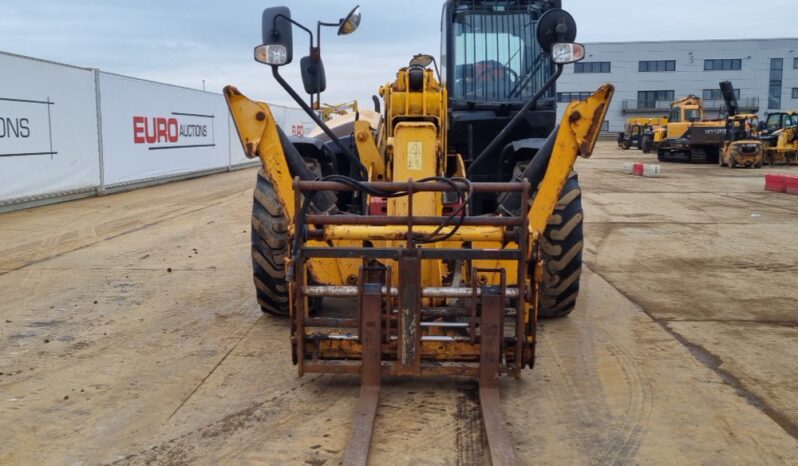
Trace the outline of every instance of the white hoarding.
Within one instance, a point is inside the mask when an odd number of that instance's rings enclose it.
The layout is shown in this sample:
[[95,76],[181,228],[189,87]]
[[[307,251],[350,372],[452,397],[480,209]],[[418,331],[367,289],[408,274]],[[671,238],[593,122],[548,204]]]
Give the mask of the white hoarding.
[[100,182],[94,71],[0,53],[0,127],[0,202],[57,193],[83,190],[97,187]]
[[282,119],[278,120],[281,127],[286,134],[290,136],[305,136],[315,129],[316,125],[312,120],[302,109],[294,108],[282,107]]
[[230,164],[229,135],[227,109],[222,95],[167,85],[101,72],[100,77],[104,172],[104,184],[108,186],[185,173],[225,167]]

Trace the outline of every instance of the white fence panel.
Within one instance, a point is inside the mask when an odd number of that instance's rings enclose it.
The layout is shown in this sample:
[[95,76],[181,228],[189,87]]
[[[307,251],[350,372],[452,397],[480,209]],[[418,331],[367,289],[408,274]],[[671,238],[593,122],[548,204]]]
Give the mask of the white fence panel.
[[230,155],[228,113],[226,105],[221,95],[105,73],[100,73],[104,182],[106,186],[110,186],[230,166]]
[[[121,190],[145,182],[162,182],[188,174],[208,172],[258,162],[245,156],[222,95],[76,67],[0,52],[0,204],[0,211],[55,202],[93,194],[104,189]],[[306,135],[316,126],[301,109],[276,106],[271,109],[286,135]]]
[[0,147],[0,204],[15,199],[35,198],[52,194],[87,190],[98,187],[100,180],[94,71],[0,53]]
[[290,136],[307,136],[312,130],[316,128],[316,124],[312,120],[302,109],[296,108],[282,107],[282,115],[283,119],[279,122],[285,133]]

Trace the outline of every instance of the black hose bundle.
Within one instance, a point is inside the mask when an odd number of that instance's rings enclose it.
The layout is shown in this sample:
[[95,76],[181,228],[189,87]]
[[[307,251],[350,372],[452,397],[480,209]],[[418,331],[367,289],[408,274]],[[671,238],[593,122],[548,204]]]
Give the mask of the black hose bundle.
[[[458,177],[450,178],[436,176],[419,179],[418,183],[433,182],[440,182],[450,185],[457,194],[460,206],[440,223],[432,233],[414,241],[420,244],[428,244],[447,240],[453,236],[463,224],[464,220],[467,215],[467,208],[473,195],[473,187],[471,181],[465,178]],[[307,192],[297,216],[297,224],[292,251],[292,258],[287,275],[287,280],[293,279],[293,265],[298,258],[301,242],[307,233],[306,218],[315,197],[319,192]],[[409,195],[408,191],[398,191],[394,192],[382,190],[369,186],[365,183],[347,176],[339,175],[330,175],[317,180],[343,183],[358,192],[367,194],[374,197],[397,198]],[[440,234],[443,229],[449,226],[453,227],[448,233]],[[467,188],[467,195],[463,188],[459,183],[465,184]]]

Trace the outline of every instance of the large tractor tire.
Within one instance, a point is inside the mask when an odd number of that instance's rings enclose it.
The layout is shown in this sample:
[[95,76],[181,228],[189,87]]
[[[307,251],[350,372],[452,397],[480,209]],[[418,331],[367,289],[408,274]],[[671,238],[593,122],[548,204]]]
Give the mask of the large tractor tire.
[[288,232],[288,222],[282,206],[278,201],[276,191],[261,168],[258,173],[253,199],[252,218],[251,247],[254,285],[256,289],[257,299],[262,311],[269,314],[280,316],[289,316],[289,298],[286,280],[285,261],[288,254],[289,241]]
[[582,267],[583,233],[583,214],[581,200],[581,191],[576,173],[572,173],[563,188],[560,199],[544,233],[542,241],[542,251],[545,264],[542,284],[540,292],[540,301],[539,318],[558,318],[566,316],[573,311],[579,290]]

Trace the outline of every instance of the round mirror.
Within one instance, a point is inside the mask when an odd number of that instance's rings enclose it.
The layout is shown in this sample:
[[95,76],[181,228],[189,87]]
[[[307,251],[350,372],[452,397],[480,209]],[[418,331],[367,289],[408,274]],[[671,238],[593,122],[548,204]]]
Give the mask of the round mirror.
[[341,23],[338,30],[338,35],[346,35],[350,34],[356,30],[359,26],[361,19],[360,6],[354,7],[347,16]]
[[425,68],[434,62],[434,58],[430,55],[424,54],[416,54],[412,59],[409,64],[411,66],[420,66]]
[[574,18],[567,12],[561,9],[551,9],[544,13],[541,17],[538,24],[537,37],[539,43],[541,47],[546,53],[550,53],[555,43],[571,43],[575,41],[577,33],[577,27]]

